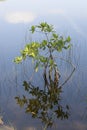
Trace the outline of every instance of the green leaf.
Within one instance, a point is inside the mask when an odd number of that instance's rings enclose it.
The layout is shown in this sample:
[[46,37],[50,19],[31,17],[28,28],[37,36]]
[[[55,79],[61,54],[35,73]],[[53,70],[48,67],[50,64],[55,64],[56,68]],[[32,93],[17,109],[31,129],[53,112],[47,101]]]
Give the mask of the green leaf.
[[33,57],[34,59],[36,55],[35,56],[35,52],[31,52],[30,54],[29,52],[29,56]]
[[15,63],[20,64],[18,63],[22,62],[22,56],[18,56],[20,57],[16,57],[14,60]]
[[57,39],[58,37],[58,35],[54,33],[53,32],[53,37]]
[[66,40],[66,42],[70,42],[71,40],[70,36],[68,36]]
[[42,46],[46,46],[47,44],[47,40],[43,40],[42,42]]
[[43,56],[40,56],[40,61],[44,63],[47,62],[47,58]]
[[32,26],[31,29],[32,33],[36,32],[35,31],[35,26]]
[[46,27],[47,23],[45,22],[43,22],[39,25],[41,25],[41,27]]
[[72,48],[71,47],[70,43],[68,46],[64,46],[63,48],[66,49]]
[[53,65],[54,64],[54,60],[50,59],[49,62],[50,65]]

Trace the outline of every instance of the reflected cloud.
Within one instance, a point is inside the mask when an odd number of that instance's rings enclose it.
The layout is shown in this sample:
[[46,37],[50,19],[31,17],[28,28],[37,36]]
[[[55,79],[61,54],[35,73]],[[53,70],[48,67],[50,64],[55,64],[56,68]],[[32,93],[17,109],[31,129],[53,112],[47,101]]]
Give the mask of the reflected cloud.
[[20,23],[28,23],[34,21],[36,17],[36,15],[31,12],[13,12],[11,13],[6,15],[6,20],[7,22],[15,24]]

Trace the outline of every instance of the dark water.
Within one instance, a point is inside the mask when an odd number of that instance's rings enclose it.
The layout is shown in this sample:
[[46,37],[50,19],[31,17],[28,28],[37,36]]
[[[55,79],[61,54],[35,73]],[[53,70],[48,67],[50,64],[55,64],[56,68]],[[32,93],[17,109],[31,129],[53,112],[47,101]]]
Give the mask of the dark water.
[[[71,16],[69,13],[66,15],[60,10],[59,5],[63,8],[69,10],[70,6],[72,6],[76,9],[77,3],[74,7],[74,3],[71,5],[68,0],[66,1],[68,5],[62,6],[62,2],[54,1],[53,6],[51,3],[50,7],[46,7],[45,12],[43,8],[47,4],[44,0],[41,5],[39,10],[39,0],[37,2],[33,1],[28,2],[27,0],[24,2],[18,1],[20,2],[8,0],[6,1],[0,1],[0,76],[0,113],[3,117],[3,121],[8,125],[12,124],[11,125],[17,128],[17,130],[41,130],[45,126],[41,123],[40,119],[33,119],[30,114],[25,114],[25,109],[19,107],[14,98],[16,96],[21,96],[23,94],[28,96],[24,90],[23,85],[22,85],[24,80],[28,81],[31,77],[32,74],[33,76],[32,82],[36,85],[42,87],[44,82],[42,76],[41,71],[33,75],[33,66],[31,61],[27,61],[23,64],[17,65],[13,63],[13,59],[20,54],[19,52],[30,39],[36,39],[40,40],[43,36],[38,37],[38,35],[32,37],[28,30],[31,25],[39,23],[45,21],[54,25],[57,32],[62,35],[66,36],[70,35],[72,40],[72,45],[73,43],[72,49],[67,52],[64,52],[58,55],[61,57],[71,61],[76,67],[75,71],[69,81],[63,86],[61,96],[61,101],[63,108],[67,104],[69,107],[69,118],[66,120],[62,120],[54,118],[55,122],[52,128],[48,128],[48,130],[64,130],[62,129],[69,130],[87,130],[87,74],[87,28],[87,15],[85,12],[86,8],[85,4],[84,5],[84,9],[80,17],[79,11],[81,6],[80,2],[76,11],[76,13],[72,11],[74,9],[71,8]],[[56,60],[58,64],[61,75],[61,81],[59,82],[65,81],[72,71],[72,66],[60,58]],[[57,4],[59,9],[59,10],[55,10],[54,13],[47,13],[52,11],[51,9],[57,8]],[[38,7],[34,6],[37,5]]]

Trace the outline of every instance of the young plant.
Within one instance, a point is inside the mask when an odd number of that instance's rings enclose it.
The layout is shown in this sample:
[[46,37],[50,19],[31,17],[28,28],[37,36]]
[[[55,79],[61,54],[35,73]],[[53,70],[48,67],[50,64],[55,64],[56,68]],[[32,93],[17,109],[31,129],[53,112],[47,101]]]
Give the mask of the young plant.
[[[58,69],[58,67],[55,61],[54,57],[54,53],[55,51],[59,53],[63,51],[63,49],[67,49],[66,50],[70,48],[71,47],[70,40],[71,42],[71,38],[69,36],[66,38],[62,37],[64,36],[59,36],[54,29],[53,25],[49,25],[48,23],[44,22],[40,23],[39,25],[31,26],[31,29],[30,30],[32,34],[36,32],[43,33],[44,37],[44,39],[40,42],[36,42],[36,41],[26,44],[23,50],[22,49],[20,53],[21,55],[15,58],[14,61],[14,62],[18,64],[24,61],[28,57],[32,58],[34,60],[35,66],[34,68],[37,73],[39,67],[43,67],[44,71],[43,77],[44,77],[45,84],[49,89],[50,87],[49,85],[52,80],[54,81],[57,86],[58,84],[58,83],[60,75]],[[49,78],[47,78],[47,73],[48,75]],[[45,53],[42,53],[43,52]]]

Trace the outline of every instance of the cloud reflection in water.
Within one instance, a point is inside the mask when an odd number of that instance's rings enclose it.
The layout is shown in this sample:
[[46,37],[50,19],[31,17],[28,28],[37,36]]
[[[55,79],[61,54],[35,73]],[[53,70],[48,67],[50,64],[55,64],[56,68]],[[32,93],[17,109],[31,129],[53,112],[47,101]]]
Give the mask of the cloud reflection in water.
[[15,24],[20,23],[26,23],[34,21],[36,17],[36,15],[31,12],[13,12],[11,13],[6,15],[6,20],[7,22]]

